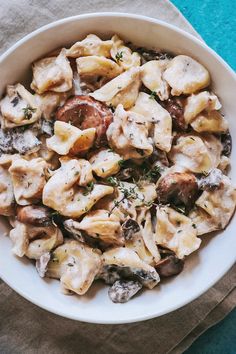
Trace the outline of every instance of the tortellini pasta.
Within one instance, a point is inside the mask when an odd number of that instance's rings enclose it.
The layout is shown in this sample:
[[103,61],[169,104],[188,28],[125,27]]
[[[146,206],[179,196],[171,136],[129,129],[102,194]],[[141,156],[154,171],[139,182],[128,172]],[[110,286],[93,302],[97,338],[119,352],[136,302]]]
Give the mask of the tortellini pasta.
[[137,98],[140,85],[140,69],[135,67],[126,71],[107,83],[99,89],[89,95],[99,101],[105,102],[109,105],[110,104],[115,107],[119,104],[121,104],[127,109],[133,106]]
[[28,161],[22,158],[18,158],[13,161],[9,170],[12,179],[14,194],[16,202],[20,205],[28,205],[34,203],[41,200],[42,196],[43,189],[46,183],[46,179],[45,172],[47,165],[45,161],[41,158],[35,158]]
[[164,151],[169,152],[171,148],[172,138],[172,120],[170,115],[168,111],[163,108],[157,101],[153,99],[147,94],[143,92],[140,92],[138,97],[135,103],[135,105],[131,110],[140,114],[142,114],[149,123],[149,130],[153,131],[153,140],[157,148]]
[[163,77],[171,87],[171,95],[178,96],[182,94],[191,94],[196,92],[206,87],[210,84],[210,76],[208,71],[199,63],[195,60],[188,56],[184,55],[179,55],[172,59],[167,68],[163,73]]
[[36,100],[34,96],[21,84],[15,85],[8,85],[6,95],[0,102],[0,109],[2,117],[1,118],[1,124],[3,128],[11,128],[31,124],[37,121],[41,116],[41,112]]
[[[220,184],[219,187],[213,190],[208,190],[204,191],[202,195],[198,199],[196,202],[196,205],[207,213],[210,217],[210,221],[214,226],[214,230],[220,229],[224,229],[229,222],[233,214],[235,209],[236,197],[236,190],[232,187],[230,179],[224,175]],[[209,217],[207,217],[205,221],[209,222]],[[196,220],[196,224],[198,228],[198,223]],[[211,227],[210,231],[213,231]]]
[[118,64],[111,60],[100,56],[89,56],[85,57],[81,57],[77,59],[76,58],[77,70],[80,75],[91,76],[97,75],[98,76],[106,77],[107,79],[111,79],[121,74],[122,70],[119,66]]
[[90,56],[94,55],[99,56],[110,57],[110,51],[113,44],[112,40],[108,40],[104,41],[102,40],[97,36],[93,34],[89,34],[86,38],[81,41],[75,43],[71,48],[66,51],[66,54],[68,57],[79,58],[77,57]]
[[156,230],[155,234],[157,244],[165,247],[175,252],[178,258],[182,259],[185,255],[186,256],[190,254],[199,248],[201,241],[197,236],[197,232],[193,225],[191,219],[169,207],[157,207],[156,222]]
[[79,295],[85,294],[90,287],[95,278],[99,272],[101,267],[101,257],[98,250],[91,248],[86,245],[74,240],[67,240],[64,244],[60,246],[53,252],[52,257],[48,265],[46,276],[54,278],[60,279],[62,285],[65,290],[69,290]]
[[111,245],[122,245],[124,242],[121,231],[120,219],[116,215],[105,210],[94,210],[87,213],[80,223],[77,223],[76,227],[80,230],[86,231],[87,234],[102,241],[106,244]]
[[43,254],[48,252],[63,243],[63,236],[60,230],[56,226],[38,227],[21,223],[17,221],[14,228],[10,232],[9,236],[13,243],[13,253],[20,257],[26,256],[31,259],[39,259]]
[[59,121],[56,121],[54,125],[54,135],[50,138],[47,139],[47,147],[60,155],[66,155],[69,153],[73,155],[83,152],[87,151],[93,144],[95,138],[96,130],[95,128],[89,128],[84,130],[80,130],[80,129],[67,123]]
[[96,202],[104,196],[113,192],[113,188],[105,185],[95,184],[91,191],[87,193],[85,189],[78,186],[80,185],[84,186],[85,182],[90,183],[92,179],[91,168],[85,165],[90,164],[86,160],[80,159],[71,159],[61,159],[61,167],[57,170],[53,174],[46,184],[43,190],[43,204],[57,210],[61,215],[77,218],[89,211]]
[[119,172],[121,162],[123,161],[121,156],[117,153],[111,150],[107,149],[101,149],[101,150],[91,156],[89,160],[93,170],[96,174],[98,176],[104,178],[115,174]]
[[135,158],[141,158],[145,156],[151,155],[153,148],[152,144],[151,139],[148,138],[148,123],[145,118],[145,117],[137,113],[130,111],[125,111],[122,105],[118,105],[114,115],[114,120],[110,125],[107,131],[107,135],[108,141],[111,146],[116,152],[124,157],[124,159]]
[[112,40],[113,44],[111,50],[111,57],[125,70],[127,70],[133,67],[140,66],[141,60],[140,55],[136,52],[132,52],[130,48],[124,45],[124,43],[117,35],[113,35]]
[[14,204],[15,200],[14,198],[13,187],[10,175],[6,166],[2,166],[0,163],[0,215],[6,215],[4,216],[14,215]]
[[170,60],[168,59],[164,59],[166,60],[152,60],[145,63],[141,68],[142,69],[141,76],[142,83],[151,91],[157,95],[160,99],[161,100],[167,100],[169,97],[170,89],[169,85],[165,79],[163,77],[163,73],[165,69],[166,69],[168,65]]
[[170,159],[176,164],[178,164],[193,172],[198,173],[207,173],[213,168],[217,167],[220,161],[220,157],[222,148],[221,143],[212,135],[202,137],[193,135],[185,135],[178,138],[176,143],[173,147],[169,155]]
[[72,87],[72,82],[73,74],[68,60],[65,55],[65,50],[62,50],[57,57],[52,57],[41,59],[33,64],[33,80],[31,84],[31,88],[39,94],[41,94],[47,91],[60,92],[64,92],[69,91]]

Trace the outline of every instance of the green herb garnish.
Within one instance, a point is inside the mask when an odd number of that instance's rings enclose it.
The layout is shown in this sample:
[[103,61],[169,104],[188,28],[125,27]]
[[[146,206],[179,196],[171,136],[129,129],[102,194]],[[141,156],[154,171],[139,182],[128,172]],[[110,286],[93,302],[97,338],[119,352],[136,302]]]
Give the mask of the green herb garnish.
[[32,118],[32,114],[35,112],[36,112],[37,109],[35,108],[33,108],[28,105],[26,106],[28,107],[22,108],[24,115],[24,116],[26,119],[30,119]]
[[117,63],[123,61],[122,59],[123,57],[123,51],[119,51],[121,52],[117,52],[115,58]]

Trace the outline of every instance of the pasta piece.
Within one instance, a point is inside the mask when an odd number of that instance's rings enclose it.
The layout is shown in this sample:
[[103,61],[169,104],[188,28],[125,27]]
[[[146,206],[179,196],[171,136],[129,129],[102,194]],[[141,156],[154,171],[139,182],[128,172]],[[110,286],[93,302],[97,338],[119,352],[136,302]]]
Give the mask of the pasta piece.
[[213,168],[217,167],[220,161],[222,146],[218,139],[217,139],[212,135],[207,135],[201,138],[197,136],[193,135],[185,135],[178,138],[169,155],[169,157],[174,163],[184,167],[190,171],[197,173],[207,173]]
[[189,214],[189,218],[191,218],[193,224],[196,229],[197,233],[197,235],[201,235],[209,233],[220,229],[221,228],[217,226],[217,222],[215,222],[213,218],[206,212],[202,209],[197,207]]
[[102,241],[106,244],[119,246],[123,245],[124,241],[122,236],[121,231],[120,219],[116,215],[105,210],[94,210],[87,213],[80,223],[77,223],[77,228],[80,230],[86,231],[88,235],[92,237]]
[[201,241],[197,236],[197,232],[192,223],[191,219],[169,207],[157,207],[156,219],[156,240],[157,244],[167,248],[175,252],[178,258],[181,259],[190,254],[196,250],[200,247]]
[[45,174],[45,170],[48,164],[41,158],[35,158],[28,161],[22,158],[18,158],[12,162],[12,164],[9,170],[12,179],[14,194],[17,204],[22,205],[27,205],[38,202],[41,199],[44,186],[46,183]]
[[13,215],[14,215],[14,202],[15,202],[14,198],[13,187],[10,175],[6,166],[2,166],[0,163],[0,215],[8,216]]
[[120,168],[120,163],[123,161],[121,156],[113,151],[105,149],[101,149],[101,150],[94,154],[92,156],[89,160],[90,163],[94,172],[95,172],[97,176],[104,178],[115,174],[119,172]]
[[184,110],[184,117],[187,124],[191,123],[202,111],[206,110],[207,111],[218,110],[222,107],[216,95],[213,94],[207,91],[204,91],[197,94],[193,94],[187,98],[186,103]]
[[136,52],[132,52],[130,48],[124,45],[124,43],[117,35],[113,35],[112,40],[113,44],[111,50],[111,56],[124,70],[128,70],[133,67],[137,67],[140,66],[141,60],[140,55]]
[[89,95],[99,101],[104,102],[111,105],[116,107],[119,103],[124,105],[123,106],[127,109],[133,106],[137,98],[140,85],[140,69],[135,67],[126,71],[107,83],[99,89]]
[[51,261],[48,264],[48,268],[46,274],[47,277],[53,278],[60,279],[62,286],[66,289],[72,291],[78,295],[82,295],[86,293],[90,287],[95,278],[99,272],[101,267],[101,257],[98,250],[89,247],[77,241],[73,240],[67,240],[64,244],[56,248],[53,253]]
[[57,246],[63,243],[63,236],[59,228],[54,226],[38,227],[22,223],[17,221],[13,229],[10,231],[9,236],[13,243],[13,248],[12,250],[14,254],[20,257],[26,256],[31,259],[38,259],[45,253],[50,251]]
[[170,88],[166,80],[164,80],[163,75],[164,70],[166,69],[170,61],[169,59],[164,59],[166,60],[152,60],[145,63],[141,68],[142,69],[141,76],[142,83],[151,91],[155,93],[160,99],[162,101],[166,100],[169,98]]
[[54,114],[60,105],[61,107],[66,101],[68,97],[69,93],[67,92],[61,92],[63,93],[57,92],[50,92],[50,91],[39,95],[37,94],[34,95],[36,101],[42,113],[42,115],[46,120],[50,120],[54,115]]
[[95,137],[96,129],[92,128],[82,130],[70,124],[60,121],[56,121],[54,125],[54,135],[46,141],[48,149],[50,149],[54,151],[60,155],[66,155],[69,153],[75,155],[79,153],[87,151],[93,145]]
[[168,83],[172,89],[171,90],[171,94],[174,96],[178,96],[182,94],[191,94],[202,89],[206,87],[210,84],[210,76],[208,71],[199,63],[195,60],[188,56],[182,55],[178,55],[172,59],[167,68],[164,72],[163,77]]
[[[86,160],[78,159],[62,158],[64,159],[60,159],[61,163],[61,167],[57,170],[54,173],[45,186],[43,192],[43,204],[57,210],[60,214],[74,218],[78,217],[89,211],[96,202],[104,196],[113,192],[113,188],[109,186],[95,184],[91,190],[87,191],[83,188],[78,187],[78,185],[84,186],[92,181],[92,177],[91,171],[92,171],[90,164]],[[87,164],[87,168],[83,165]]]
[[191,124],[192,128],[199,133],[205,132],[214,133],[224,133],[228,131],[228,123],[224,117],[223,117],[218,111],[214,110],[209,112],[204,112],[198,115]]
[[145,118],[150,124],[152,126],[148,129],[153,131],[153,139],[155,144],[157,148],[164,151],[169,152],[171,148],[172,138],[172,120],[170,115],[168,111],[163,108],[157,101],[153,99],[147,94],[143,92],[140,92],[134,106],[131,110],[137,113],[142,114]]
[[108,40],[104,41],[102,40],[97,36],[93,34],[88,34],[86,38],[81,41],[75,43],[71,48],[66,51],[66,56],[75,58],[94,55],[99,56],[103,56],[109,58],[110,56],[110,51],[113,44],[112,40]]
[[236,203],[236,192],[235,188],[233,188],[230,180],[227,176],[223,175],[222,180],[218,188],[214,190],[208,190],[204,191],[202,195],[198,199],[195,204],[202,209],[211,216],[211,220],[215,225],[215,230],[220,229],[224,229],[229,222],[234,212]]
[[137,279],[146,287],[150,289],[154,288],[160,280],[159,276],[155,269],[151,266],[142,261],[137,254],[137,253],[130,249],[126,248],[119,247],[110,250],[103,253],[102,258],[104,266],[104,270],[109,272],[109,266],[116,268],[121,278],[125,277],[132,278],[132,277]]
[[72,87],[72,81],[73,75],[72,70],[70,66],[69,60],[65,57],[65,49],[63,49],[57,57],[50,57],[38,60],[33,65],[33,80],[31,84],[31,87],[36,93],[41,94],[47,91],[59,92],[64,92],[69,91]]
[[25,125],[31,124],[37,121],[41,116],[41,112],[36,100],[35,97],[20,84],[14,85],[8,85],[6,95],[0,102],[0,108],[2,116],[1,119],[1,124],[2,128],[12,128],[20,126]]
[[80,75],[89,76],[96,76],[94,75],[105,77],[108,79],[112,79],[120,74],[121,74],[122,70],[118,64],[111,60],[100,56],[88,56],[84,57],[81,57],[77,59],[76,58],[77,70]]
[[151,155],[153,151],[153,147],[149,138],[148,137],[148,123],[145,118],[145,117],[137,113],[129,111],[128,112],[124,110],[122,105],[118,105],[116,110],[114,114],[114,119],[108,128],[107,133],[107,138],[110,146],[119,154],[125,159],[134,158],[144,158],[142,157]]

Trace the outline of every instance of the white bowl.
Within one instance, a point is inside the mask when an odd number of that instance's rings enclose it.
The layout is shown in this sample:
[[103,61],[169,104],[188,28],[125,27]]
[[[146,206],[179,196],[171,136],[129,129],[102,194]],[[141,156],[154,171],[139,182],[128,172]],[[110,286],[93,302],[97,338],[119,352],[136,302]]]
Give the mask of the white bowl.
[[[108,288],[102,284],[93,285],[91,289],[86,296],[66,296],[60,293],[59,281],[40,278],[31,262],[26,259],[19,259],[11,253],[11,243],[8,237],[3,234],[9,229],[2,218],[0,226],[0,275],[5,282],[18,293],[35,304],[47,310],[68,318],[95,323],[125,323],[144,320],[166,314],[187,304],[207,290],[225,274],[234,263],[236,258],[235,247],[235,239],[236,219],[233,219],[227,229],[213,236],[205,236],[201,249],[187,258],[184,270],[180,275],[162,283],[151,291],[145,291],[126,304],[115,304],[110,301],[107,294]],[[43,27],[26,36],[7,51],[0,59],[0,70],[1,74],[0,87],[0,95],[2,95],[7,84],[12,84],[19,81],[26,82],[30,79],[30,64],[36,59],[58,47],[67,46],[90,33],[95,33],[104,37],[108,37],[114,33],[118,33],[121,37],[138,45],[148,47],[157,47],[168,51],[190,55],[201,62],[210,71],[214,90],[219,97],[223,105],[223,110],[230,124],[230,129],[232,136],[236,141],[236,101],[235,97],[236,87],[236,77],[234,73],[229,67],[217,54],[196,38],[173,26],[157,20],[137,15],[114,13],[97,13],[66,18]],[[233,163],[231,175],[234,182],[236,174],[236,167]],[[236,158],[236,148],[234,148],[231,157],[233,162]]]

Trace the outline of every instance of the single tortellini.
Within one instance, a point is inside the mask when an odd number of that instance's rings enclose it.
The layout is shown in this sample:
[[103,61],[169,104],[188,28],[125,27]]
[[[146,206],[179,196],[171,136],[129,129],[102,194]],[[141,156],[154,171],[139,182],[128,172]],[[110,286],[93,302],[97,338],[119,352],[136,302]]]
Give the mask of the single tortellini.
[[206,87],[210,84],[210,77],[209,73],[200,63],[188,56],[184,55],[178,55],[172,59],[167,68],[163,74],[163,78],[167,81],[171,88],[171,94],[174,96],[178,96],[182,94],[191,94],[196,92]]
[[55,112],[58,107],[63,105],[71,92],[61,92],[63,93],[57,92],[51,92],[49,91],[42,94],[35,94],[34,96],[37,103],[42,113],[42,116],[47,120],[49,120],[53,118]]
[[116,110],[114,114],[114,119],[108,128],[107,133],[107,138],[110,146],[119,154],[125,159],[134,158],[138,159],[152,154],[153,150],[152,142],[151,138],[148,138],[148,131],[149,125],[145,117],[135,112],[129,111],[125,111],[122,105],[118,105]]
[[119,104],[123,105],[125,109],[127,109],[133,106],[138,96],[139,89],[141,81],[140,80],[140,69],[135,67],[134,67],[126,71],[107,83],[99,89],[89,95],[99,101],[104,102],[111,105],[115,107]]
[[45,171],[47,167],[47,163],[41,158],[34,158],[28,161],[22,158],[18,158],[13,161],[9,171],[12,179],[14,194],[17,204],[22,205],[28,205],[40,201],[42,194],[43,189],[46,183]]
[[24,86],[19,83],[15,85],[8,85],[6,95],[0,102],[0,109],[2,117],[1,118],[1,124],[2,128],[12,128],[20,126],[25,125],[31,124],[37,121],[41,116],[41,111],[37,102],[34,96],[29,91],[24,88]]
[[197,173],[207,173],[213,168],[217,167],[220,161],[220,157],[222,149],[222,146],[219,140],[212,135],[201,137],[193,135],[184,135],[177,138],[176,144],[173,146],[169,155],[170,160],[176,164],[184,167],[190,171]]
[[0,162],[0,215],[8,216],[13,215],[14,215],[14,204],[15,200],[13,191],[13,187],[10,174],[8,170],[8,167],[3,165]]
[[41,59],[37,61],[33,64],[33,80],[31,84],[31,88],[39,94],[41,94],[47,91],[60,92],[64,92],[69,91],[72,87],[73,72],[70,66],[69,60],[66,58],[64,48],[57,57],[50,57]]
[[206,110],[207,111],[218,110],[222,107],[216,95],[213,94],[208,91],[204,91],[196,94],[193,94],[187,98],[186,103],[184,109],[184,117],[187,124],[191,123],[202,111]]
[[156,229],[155,236],[157,244],[167,248],[175,252],[178,258],[181,259],[190,254],[196,250],[200,247],[201,241],[197,236],[197,232],[193,225],[192,220],[188,217],[180,213],[169,207],[159,207],[158,205],[156,215]]
[[87,56],[85,57],[81,57],[76,59],[77,69],[79,75],[90,76],[100,76],[104,77],[108,79],[112,79],[120,74],[121,74],[122,70],[120,66],[118,64],[111,60],[100,56]]
[[60,214],[74,218],[77,218],[90,210],[97,201],[105,196],[105,195],[113,193],[113,188],[109,186],[96,184],[91,186],[90,190],[79,187],[91,183],[93,178],[91,166],[87,160],[80,159],[61,158],[61,167],[53,173],[52,177],[48,181],[43,190],[43,204],[57,210]]
[[108,40],[104,41],[102,40],[97,36],[93,34],[88,34],[86,38],[81,41],[76,42],[71,48],[66,51],[66,55],[69,57],[78,58],[78,57],[91,56],[95,55],[98,56],[103,56],[109,58],[110,56],[110,51],[113,44],[112,40]]
[[117,35],[113,35],[112,40],[113,44],[111,50],[111,57],[125,70],[127,70],[133,67],[137,67],[140,66],[141,60],[140,55],[136,52],[132,52],[130,48],[124,45],[124,43]]
[[167,67],[170,61],[169,59],[164,59],[166,60],[152,60],[145,63],[141,68],[142,69],[141,76],[142,83],[151,91],[155,93],[162,101],[167,100],[169,97],[170,91],[170,87],[166,80],[163,77],[163,73],[164,71]]
[[126,269],[125,270],[125,274],[131,278],[133,277],[137,279],[146,287],[150,289],[154,288],[160,280],[159,276],[154,267],[149,265],[140,259],[136,252],[132,250],[125,247],[117,247],[119,248],[114,248],[103,253],[102,258],[104,269],[109,268],[109,266],[116,267],[119,274],[120,272],[121,279],[123,274],[122,270]]
[[196,205],[207,213],[211,217],[211,221],[215,226],[215,230],[224,229],[229,222],[234,212],[236,203],[236,190],[232,185],[230,180],[227,176],[223,175],[222,180],[218,188],[211,190],[205,190],[196,202]]
[[47,139],[47,145],[48,149],[52,150],[61,155],[66,155],[69,153],[75,155],[82,152],[86,151],[93,145],[95,137],[96,132],[96,128],[90,128],[83,130],[71,125],[71,124],[60,121],[56,121],[54,125],[54,134],[52,137]]
[[50,261],[48,264],[47,269],[46,276],[52,278],[60,279],[62,285],[64,290],[69,290],[79,295],[82,295],[86,293],[92,284],[95,278],[100,271],[101,267],[101,258],[99,250],[91,248],[84,244],[74,240],[67,240],[64,244],[56,248],[53,253]]
[[110,149],[101,149],[101,150],[92,155],[89,160],[90,163],[94,172],[95,172],[97,176],[104,178],[115,174],[119,172],[121,163],[123,161],[121,156],[112,150]]
[[140,114],[142,114],[149,123],[149,130],[153,131],[153,140],[157,148],[166,152],[169,152],[171,148],[172,138],[172,120],[170,115],[168,111],[163,108],[157,101],[153,99],[147,94],[143,92],[140,92],[134,106],[131,110]]
[[63,236],[59,228],[55,226],[37,227],[32,225],[26,224],[16,221],[14,228],[10,231],[9,236],[13,244],[13,253],[20,257],[26,256],[31,259],[38,259],[45,253],[50,251],[54,248],[63,243]]
[[212,111],[200,113],[194,120],[191,124],[192,128],[197,132],[200,133],[204,132],[215,133],[223,133],[227,132],[229,127],[228,123],[225,118],[221,115],[221,113],[215,110]]
[[80,230],[82,230],[92,237],[102,241],[108,245],[114,245],[119,246],[123,245],[124,241],[121,231],[120,219],[115,214],[111,213],[106,210],[94,210],[87,213],[81,222],[77,223],[76,227]]

